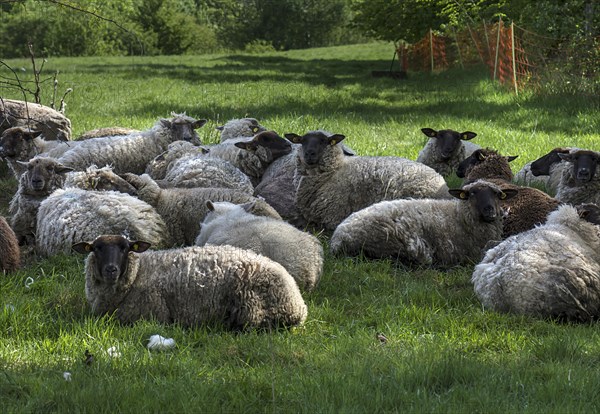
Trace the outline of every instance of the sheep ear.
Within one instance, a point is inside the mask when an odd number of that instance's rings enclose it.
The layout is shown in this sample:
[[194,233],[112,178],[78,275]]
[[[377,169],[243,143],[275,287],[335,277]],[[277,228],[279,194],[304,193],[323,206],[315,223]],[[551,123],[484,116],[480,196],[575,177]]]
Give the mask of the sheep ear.
[[219,131],[223,131],[224,130],[224,126],[216,126],[215,129]]
[[211,202],[213,201],[207,200],[206,205],[207,209],[210,211],[215,211],[215,207],[213,203]]
[[199,152],[201,152],[203,154],[208,154],[210,151],[210,149],[205,147],[199,147]]
[[32,131],[24,129],[22,132],[23,132],[23,138],[27,140],[32,140],[42,134],[42,131]]
[[285,137],[286,138],[293,143],[297,144],[301,144],[303,140],[303,137],[298,135],[299,134],[291,133],[288,133],[284,134]]
[[571,154],[569,153],[562,153],[558,152],[557,154],[561,159],[562,160],[570,162],[574,161],[573,160],[573,158]]
[[161,119],[160,122],[163,127],[167,128],[171,128],[172,122],[170,120],[166,119]]
[[261,129],[257,126],[252,126],[251,129],[251,131],[255,134],[259,132],[260,130]]
[[332,146],[336,145],[340,142],[345,139],[345,136],[340,134],[335,134],[329,137],[328,138],[329,144]]
[[247,151],[255,151],[258,147],[258,143],[251,140],[249,141],[238,142],[234,143],[234,145],[239,148],[243,149]]
[[506,158],[508,162],[512,162],[513,161],[517,158],[518,158],[518,154],[517,156],[508,156],[504,157]]
[[518,190],[516,189],[505,189],[499,193],[499,199],[503,200],[507,200],[511,198],[512,198],[518,194]]
[[461,134],[461,139],[464,140],[470,140],[476,137],[478,135],[475,133],[470,131],[466,131],[462,133]]
[[192,123],[192,127],[193,129],[197,129],[201,127],[206,124],[207,120],[205,119],[199,119]]
[[244,203],[239,206],[243,208],[244,212],[245,211],[248,213],[252,213],[256,203],[256,201],[249,201],[251,202]]
[[78,253],[85,254],[90,253],[93,249],[92,244],[87,242],[80,242],[72,245],[72,250]]
[[429,128],[422,128],[421,130],[426,136],[431,137],[436,137],[437,133],[437,131],[433,129]]
[[458,199],[464,200],[468,199],[469,195],[469,193],[468,192],[461,189],[450,189],[449,192],[449,194]]
[[487,157],[483,152],[479,151],[477,153],[477,159],[480,161],[484,161]]
[[141,253],[147,250],[151,245],[150,243],[142,241],[131,241],[133,242],[129,242],[129,250],[137,253]]
[[60,164],[55,167],[55,171],[60,174],[74,171],[74,168],[68,167],[61,164]]

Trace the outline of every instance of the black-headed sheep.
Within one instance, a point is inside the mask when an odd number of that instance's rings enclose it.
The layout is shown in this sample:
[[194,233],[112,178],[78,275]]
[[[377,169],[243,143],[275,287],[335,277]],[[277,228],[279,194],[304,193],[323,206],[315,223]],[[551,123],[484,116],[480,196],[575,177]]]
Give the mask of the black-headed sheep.
[[475,132],[466,131],[461,133],[450,129],[440,130],[435,130],[431,128],[422,128],[421,131],[430,138],[418,155],[417,161],[429,166],[442,175],[447,176],[456,171],[458,164],[480,147],[468,141],[477,136]]
[[254,118],[242,118],[238,119],[232,119],[227,121],[224,125],[215,127],[221,132],[220,142],[223,142],[232,139],[243,137],[251,137],[261,132],[267,130]]
[[562,202],[574,205],[584,203],[591,203],[600,204],[600,172],[597,167],[600,160],[600,152],[578,149],[573,150],[568,153],[559,153],[560,158],[566,163],[566,167],[562,171],[561,177],[557,189],[556,198]]
[[227,246],[190,247],[177,249],[144,252],[150,245],[142,241],[130,241],[124,237],[104,235],[91,242],[75,244],[72,249],[81,253],[89,253],[85,263],[86,285],[86,297],[95,315],[113,314],[121,323],[129,324],[141,319],[154,319],[161,323],[177,323],[184,327],[193,327],[210,324],[234,329],[287,327],[302,324],[307,317],[307,308],[296,282],[280,264],[249,251]]

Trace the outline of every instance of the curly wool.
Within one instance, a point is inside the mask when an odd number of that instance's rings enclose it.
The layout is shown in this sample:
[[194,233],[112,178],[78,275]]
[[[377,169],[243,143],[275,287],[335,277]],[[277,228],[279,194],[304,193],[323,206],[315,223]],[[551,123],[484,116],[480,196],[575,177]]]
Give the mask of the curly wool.
[[556,198],[562,202],[573,205],[588,203],[600,204],[600,169],[597,169],[590,181],[583,183],[579,182],[575,177],[573,163],[564,161],[558,164],[564,166],[561,170],[561,176],[557,187]]
[[419,163],[404,158],[388,156],[373,157],[363,156],[345,157],[341,145],[337,144],[326,148],[318,164],[310,167],[303,162],[303,151],[298,151],[297,164],[294,180],[296,191],[295,203],[298,210],[309,226],[328,231],[332,231],[350,214],[380,201],[404,198],[448,198],[448,188],[443,177],[431,168]]
[[112,191],[88,191],[77,188],[68,188],[54,191],[51,195],[40,204],[37,219],[36,248],[37,253],[43,256],[50,256],[59,253],[70,253],[72,244],[84,241],[92,240],[103,234],[126,234],[129,238],[147,241],[157,248],[162,248],[172,245],[170,235],[162,217],[148,204],[130,195]]
[[476,266],[471,279],[477,296],[485,308],[495,311],[579,321],[588,321],[597,319],[600,315],[600,233],[597,226],[580,219],[575,208],[569,205],[563,205],[548,216],[546,224],[509,238],[487,252],[481,263]]
[[167,172],[172,163],[185,156],[192,155],[201,155],[206,149],[186,141],[175,141],[168,145],[167,150],[157,156],[151,161],[148,164],[145,171],[150,177],[156,180],[160,180],[164,179]]
[[[84,170],[91,165],[110,165],[116,173],[130,172],[140,174],[144,172],[148,163],[159,154],[165,151],[170,143],[179,138],[174,134],[171,128],[165,125],[161,118],[151,129],[129,135],[105,137],[84,140],[76,147],[64,153],[59,159],[63,164],[77,170]],[[180,113],[170,120],[171,125],[182,124],[194,124],[196,120]],[[200,145],[200,140],[196,133],[191,142]]]
[[[352,214],[337,227],[331,238],[330,245],[332,253],[356,256],[360,254],[375,258],[391,258],[407,264],[445,267],[455,265],[476,263],[481,259],[484,249],[489,242],[501,240],[502,231],[502,216],[490,223],[481,221],[478,213],[468,200],[453,200],[416,199],[414,200],[395,200],[379,202]],[[464,191],[484,184],[500,192],[498,187],[491,183],[481,181],[464,187]]]
[[310,234],[299,230],[286,222],[268,217],[259,217],[248,212],[241,206],[226,202],[214,203],[214,210],[209,212],[202,223],[200,232],[195,241],[196,245],[202,246],[207,244],[216,245],[229,245],[251,250],[258,254],[268,257],[284,266],[302,289],[310,291],[319,283],[323,269],[323,248],[318,239]]
[[20,251],[17,239],[15,234],[4,217],[0,217],[0,272],[5,273],[9,273],[17,270],[20,266],[21,259],[20,258]]
[[222,143],[228,140],[243,137],[251,137],[258,133],[266,130],[266,128],[259,123],[255,118],[243,118],[239,119],[232,119],[228,121],[222,126],[218,128],[221,132],[220,141]]
[[280,326],[292,326],[302,324],[307,317],[307,307],[294,280],[282,266],[267,258],[249,251],[227,246],[194,247],[148,252],[137,254],[130,251],[126,274],[118,278],[116,286],[105,284],[97,271],[95,254],[91,252],[86,260],[86,297],[94,313],[98,315],[113,314],[120,322],[128,324],[138,320],[154,318],[161,323],[178,323],[185,327],[194,327],[207,324],[224,325],[235,330],[248,327],[269,328]]
[[265,202],[248,194],[234,190],[221,188],[160,188],[157,183],[146,174],[139,176],[126,174],[125,179],[131,183],[137,190],[139,198],[154,207],[168,225],[174,246],[192,245],[200,229],[200,225],[208,211],[206,201],[228,201],[236,204],[240,204],[255,201],[255,214],[267,215],[280,218],[277,212]]

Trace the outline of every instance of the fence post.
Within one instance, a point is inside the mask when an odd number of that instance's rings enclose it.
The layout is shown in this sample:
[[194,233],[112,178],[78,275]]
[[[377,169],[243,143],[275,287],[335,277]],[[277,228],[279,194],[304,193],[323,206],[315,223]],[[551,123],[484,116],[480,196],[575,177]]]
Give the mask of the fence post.
[[433,37],[433,32],[431,28],[430,27],[429,33],[430,47],[431,65],[431,72],[435,71],[434,70],[434,56]]
[[499,53],[500,37],[502,27],[503,23],[502,19],[500,17],[498,24],[498,31],[496,45],[495,57],[494,68],[493,80],[496,80]]
[[517,75],[516,69],[515,50],[514,26],[514,21],[512,22],[511,23],[511,38],[512,60],[513,80],[515,93],[518,97]]
[[463,68],[464,70],[464,65],[463,63],[461,51],[457,35],[456,28],[453,28],[454,39],[458,53],[459,61],[462,70]]

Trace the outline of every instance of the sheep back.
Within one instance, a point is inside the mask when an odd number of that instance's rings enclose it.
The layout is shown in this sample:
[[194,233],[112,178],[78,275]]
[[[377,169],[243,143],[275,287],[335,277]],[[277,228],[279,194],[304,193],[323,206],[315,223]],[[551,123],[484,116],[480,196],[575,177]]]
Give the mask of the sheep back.
[[64,114],[52,108],[37,103],[6,99],[0,99],[0,133],[9,128],[18,126],[41,132],[46,140],[53,140],[66,141],[71,139],[71,122]]

